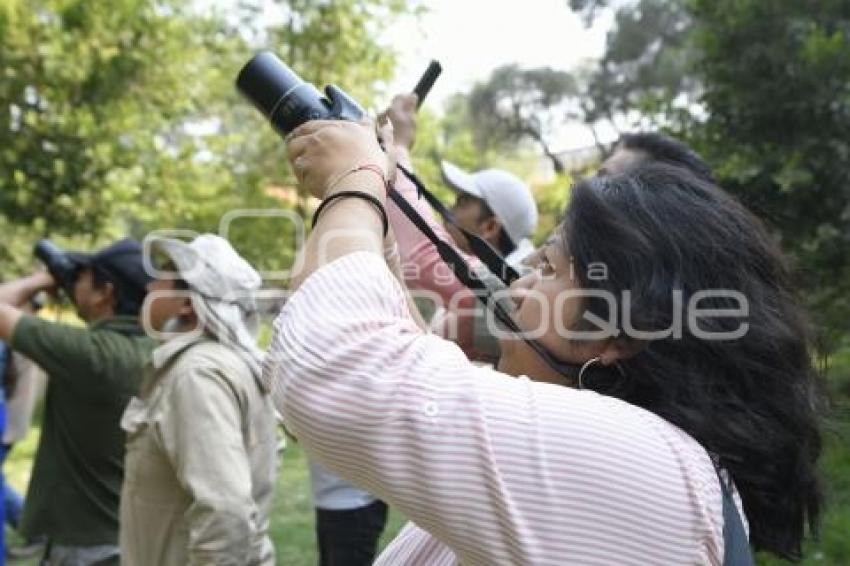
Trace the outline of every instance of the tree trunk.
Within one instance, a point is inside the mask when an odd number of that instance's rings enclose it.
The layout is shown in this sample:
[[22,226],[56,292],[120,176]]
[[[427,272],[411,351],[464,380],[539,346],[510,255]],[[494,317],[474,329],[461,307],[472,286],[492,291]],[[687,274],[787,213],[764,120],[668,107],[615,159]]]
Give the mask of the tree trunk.
[[552,163],[555,173],[559,176],[565,173],[565,169],[564,164],[557,154],[551,152],[547,145],[541,142],[545,155],[549,158]]
[[561,159],[552,151],[540,132],[532,128],[526,128],[525,133],[537,142],[541,147],[547,158],[551,161],[556,175],[560,175],[565,172],[565,168]]
[[607,158],[609,152],[605,145],[602,142],[599,137],[595,127],[593,124],[588,124],[588,126],[594,139],[594,143],[598,150],[600,155],[600,159],[603,160]]

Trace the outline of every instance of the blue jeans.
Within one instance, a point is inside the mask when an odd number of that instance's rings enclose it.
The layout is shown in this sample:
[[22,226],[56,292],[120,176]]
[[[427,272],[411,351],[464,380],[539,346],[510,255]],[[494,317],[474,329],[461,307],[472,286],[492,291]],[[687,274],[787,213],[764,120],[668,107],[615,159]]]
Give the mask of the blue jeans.
[[[5,343],[0,342],[0,439],[5,431],[6,420],[5,393],[4,389],[5,381],[5,375],[8,359],[10,352]],[[5,521],[6,513],[4,504],[4,520],[0,525],[0,566],[5,566]],[[5,461],[6,452],[5,448],[0,448],[0,488],[3,488],[5,493],[5,478],[2,469],[2,465]]]
[[[10,518],[4,501],[3,509],[4,513],[4,519],[0,524],[0,566],[5,566],[6,557],[5,536],[5,522]],[[0,446],[0,487],[4,492],[4,500],[6,490],[10,489],[6,483],[4,474],[2,468],[7,452],[5,448]],[[0,384],[0,438],[5,430],[5,394]]]

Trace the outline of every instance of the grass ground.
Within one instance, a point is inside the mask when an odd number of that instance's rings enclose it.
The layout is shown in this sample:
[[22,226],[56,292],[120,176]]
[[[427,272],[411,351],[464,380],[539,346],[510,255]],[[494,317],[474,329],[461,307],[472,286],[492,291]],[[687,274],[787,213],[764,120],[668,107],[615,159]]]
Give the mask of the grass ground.
[[[317,562],[314,532],[314,517],[307,465],[303,450],[295,443],[289,442],[284,454],[281,469],[276,486],[275,499],[271,520],[271,534],[277,553],[277,564],[289,566],[314,566]],[[35,426],[26,440],[16,446],[5,467],[6,479],[18,489],[24,490],[29,477],[29,472],[36,449],[39,429]],[[404,518],[399,513],[392,511],[381,544],[382,548],[397,534],[404,522]],[[13,563],[22,566],[37,566],[37,559]],[[11,541],[17,539],[10,534]]]
[[[820,540],[808,542],[806,549],[806,558],[801,564],[808,566],[845,566],[850,564],[850,347],[835,359],[830,382],[830,388],[836,401],[835,411],[827,424],[826,447],[823,459],[823,467],[827,488],[827,506]],[[272,535],[278,555],[277,564],[289,566],[311,566],[317,564],[314,534],[314,518],[306,463],[303,451],[294,443],[290,442],[284,453],[282,467],[278,480],[272,519]],[[25,488],[36,447],[39,429],[35,426],[25,441],[17,445],[5,467],[7,479],[20,490]],[[403,523],[403,518],[393,511],[382,541],[382,546],[394,537]],[[784,562],[760,556],[759,563],[763,566],[775,566]],[[35,560],[28,562],[18,562],[24,566],[35,566]]]
[[[314,517],[305,455],[299,446],[290,442],[284,454],[282,470],[278,480],[272,522],[272,536],[277,553],[277,563],[281,565],[304,566],[317,564],[314,531]],[[404,522],[404,518],[396,512],[391,512],[387,527],[381,541],[382,548],[397,534]]]

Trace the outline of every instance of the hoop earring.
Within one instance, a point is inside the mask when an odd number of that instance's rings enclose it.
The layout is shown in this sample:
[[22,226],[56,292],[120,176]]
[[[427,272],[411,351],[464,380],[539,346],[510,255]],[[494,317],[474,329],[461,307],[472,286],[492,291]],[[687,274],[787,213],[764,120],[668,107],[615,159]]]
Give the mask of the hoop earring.
[[582,378],[583,380],[583,375],[586,370],[595,363],[601,362],[601,357],[597,356],[597,357],[592,358],[584,363],[581,367],[578,376],[578,389],[580,390],[584,389],[583,383]]
[[[583,379],[583,375],[585,371],[595,363],[601,363],[601,357],[597,356],[585,362],[581,367],[578,376],[578,389],[580,390],[584,389]],[[617,370],[621,377],[625,378],[626,376],[625,371],[619,362],[620,361],[615,361],[613,365]]]

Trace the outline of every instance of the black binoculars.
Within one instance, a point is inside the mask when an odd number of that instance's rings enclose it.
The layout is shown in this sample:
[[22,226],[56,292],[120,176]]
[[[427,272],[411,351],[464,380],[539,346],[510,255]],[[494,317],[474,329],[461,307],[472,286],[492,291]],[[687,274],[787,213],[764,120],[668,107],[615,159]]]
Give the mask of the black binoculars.
[[73,299],[75,282],[79,273],[79,266],[72,260],[67,252],[49,240],[43,239],[38,241],[34,248],[34,254],[46,267],[48,271],[66,293],[69,298]]

